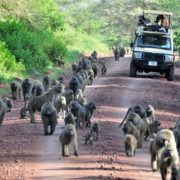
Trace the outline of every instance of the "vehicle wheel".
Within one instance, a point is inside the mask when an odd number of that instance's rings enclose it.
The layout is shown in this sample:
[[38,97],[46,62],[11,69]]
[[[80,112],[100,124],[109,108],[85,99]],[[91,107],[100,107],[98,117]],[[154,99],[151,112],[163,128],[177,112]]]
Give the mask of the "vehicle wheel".
[[169,81],[173,81],[174,79],[174,72],[175,70],[173,66],[172,68],[170,68],[167,75],[166,74],[167,77],[168,82]]
[[130,77],[135,77],[137,72],[137,69],[135,65],[134,66],[132,62],[131,61],[130,68],[130,75],[129,73]]

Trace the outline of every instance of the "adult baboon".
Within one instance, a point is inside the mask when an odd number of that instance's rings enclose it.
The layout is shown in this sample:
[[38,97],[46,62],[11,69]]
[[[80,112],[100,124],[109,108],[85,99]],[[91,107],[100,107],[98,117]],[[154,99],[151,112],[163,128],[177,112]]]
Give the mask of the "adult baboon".
[[132,122],[128,121],[124,124],[123,131],[125,135],[127,134],[131,134],[132,135],[137,139],[138,147],[140,147],[140,131]]
[[86,113],[85,116],[85,125],[86,127],[90,127],[91,125],[91,118],[95,109],[96,109],[96,105],[95,105],[94,101],[92,101],[90,102],[84,106],[85,108]]
[[78,156],[77,149],[78,151],[77,135],[76,129],[74,125],[72,124],[67,124],[64,129],[61,133],[59,139],[62,146],[62,156],[68,157],[69,155],[69,146],[72,145],[74,149],[74,155],[77,156]]
[[32,94],[35,96],[39,96],[43,94],[44,92],[44,88],[42,83],[40,82],[42,81],[36,80],[33,81]]
[[97,52],[95,51],[93,51],[90,57],[95,60],[97,60]]
[[115,60],[115,61],[119,61],[120,55],[120,47],[116,47],[118,46],[114,47],[113,45],[112,49],[114,54]]
[[[44,127],[44,135],[52,135],[55,129],[57,122],[57,111],[52,102],[47,102],[45,103],[44,103],[41,109],[41,117]],[[48,132],[48,126],[50,126],[50,132]]]
[[33,86],[33,80],[29,78],[27,78],[23,80],[21,86],[22,84],[22,90],[24,101],[25,99],[25,98],[28,94],[28,96],[31,95],[32,90]]
[[176,122],[175,127],[174,125],[173,131],[175,139],[178,152],[180,153],[180,121],[179,118]]
[[76,92],[75,96],[75,100],[76,100],[82,105],[86,105],[87,103],[87,101],[84,95],[82,90],[80,89],[79,88]]
[[99,126],[98,122],[93,122],[91,125],[90,131],[92,135],[94,141],[97,141],[99,138]]
[[155,110],[153,106],[152,105],[148,105],[146,108],[146,113],[148,118],[152,118],[152,121],[156,120],[155,119]]
[[173,134],[171,138],[171,139],[167,144],[162,151],[160,158],[160,163],[159,161],[160,167],[160,171],[162,179],[163,180],[167,180],[167,169],[177,165],[179,161],[179,157],[178,152],[176,147],[176,143]]
[[91,130],[90,132],[88,132],[84,135],[85,139],[85,145],[87,145],[88,147],[88,145],[92,146],[93,142],[93,138]]
[[72,69],[73,75],[75,75],[78,70],[78,65],[75,63],[73,63],[71,67]]
[[70,81],[69,84],[69,90],[70,88],[73,92],[75,94],[78,89],[79,89],[80,85],[78,78],[75,76],[73,76]]
[[98,74],[99,68],[97,64],[98,63],[93,62],[92,65],[92,69],[94,73],[94,78],[96,78]]
[[2,101],[4,100],[0,99],[0,126],[1,126],[4,120],[6,111],[6,104]]
[[6,97],[2,99],[4,100],[3,101],[6,105],[6,112],[11,112],[11,111],[13,104],[12,100]]
[[126,51],[124,47],[121,47],[120,50],[120,57],[124,57],[126,53]]
[[73,124],[75,126],[76,125],[75,120],[76,119],[72,113],[70,112],[68,112],[64,120],[65,125],[69,124]]
[[64,79],[63,75],[59,76],[58,79],[59,83],[63,84],[64,83]]
[[19,98],[21,98],[21,81],[16,80],[14,81],[10,84],[10,86],[12,95],[12,99],[15,100],[16,100],[19,95]]
[[146,141],[149,136],[152,137],[152,135],[157,133],[159,129],[159,127],[161,124],[162,123],[157,120],[154,120],[153,122],[149,124],[149,130],[148,128],[145,134],[145,139]]
[[136,152],[137,144],[137,140],[134,136],[130,134],[126,134],[124,138],[124,143],[125,147],[126,155],[131,157],[135,156]]
[[163,129],[159,131],[155,137],[151,142],[150,145],[151,161],[151,165],[152,171],[157,171],[159,168],[159,164],[163,148],[169,143],[171,143],[171,141],[174,141],[174,136],[172,131],[168,129]]
[[51,80],[49,76],[45,76],[43,79],[43,84],[45,92],[46,91],[48,91],[51,85]]
[[62,94],[63,90],[63,86],[62,84],[58,84],[54,86],[53,85],[52,89],[51,89],[47,92],[42,95],[38,96],[32,98],[28,104],[28,109],[31,120],[31,123],[35,123],[35,112],[37,111],[41,111],[41,109],[44,103],[49,102],[53,102],[54,104],[55,98],[56,98],[58,94]]
[[54,105],[56,109],[58,114],[60,114],[62,112],[63,113],[62,117],[64,118],[65,117],[66,107],[66,100],[65,96],[60,95],[60,96],[57,97],[54,103]]
[[180,178],[180,169],[175,165],[174,164],[171,168],[171,179],[169,180],[179,180]]
[[51,82],[51,86],[55,86],[55,85],[59,84],[59,81],[55,79],[52,79]]
[[74,100],[74,94],[73,90],[69,89],[67,90],[62,94],[65,96],[66,100],[66,104],[69,105],[70,102]]
[[100,63],[102,64],[101,69],[102,77],[106,76],[107,70],[105,63],[105,62]]

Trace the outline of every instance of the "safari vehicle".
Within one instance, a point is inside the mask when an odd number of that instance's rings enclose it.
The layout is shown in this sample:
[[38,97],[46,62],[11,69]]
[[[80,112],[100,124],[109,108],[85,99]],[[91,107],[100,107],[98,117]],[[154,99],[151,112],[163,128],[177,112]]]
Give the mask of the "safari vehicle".
[[[141,72],[140,73],[144,72],[148,73],[149,72],[158,72],[161,74],[165,74],[165,78],[170,81],[174,81],[174,66],[173,43],[173,33],[171,23],[172,13],[168,12],[156,11],[147,11],[147,10],[142,13],[144,14],[139,17],[138,27],[136,32],[135,33],[135,38],[133,43],[131,43],[131,47],[133,52],[132,56],[132,60],[130,64],[130,77],[135,77],[137,74],[137,72]],[[155,22],[151,19],[157,18]],[[150,19],[146,18],[148,17],[152,18]]]

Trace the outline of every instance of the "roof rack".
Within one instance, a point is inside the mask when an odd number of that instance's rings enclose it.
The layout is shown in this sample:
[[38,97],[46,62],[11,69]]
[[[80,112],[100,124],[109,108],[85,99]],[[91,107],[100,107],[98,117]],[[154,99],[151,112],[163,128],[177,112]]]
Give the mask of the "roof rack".
[[149,14],[162,15],[166,15],[171,16],[174,14],[170,12],[161,11],[149,10],[144,10],[143,13],[145,14]]

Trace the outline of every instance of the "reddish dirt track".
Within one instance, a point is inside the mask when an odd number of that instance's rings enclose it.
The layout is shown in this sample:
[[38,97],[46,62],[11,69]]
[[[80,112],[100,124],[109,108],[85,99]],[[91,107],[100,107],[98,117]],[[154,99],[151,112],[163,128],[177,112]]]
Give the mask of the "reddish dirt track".
[[116,61],[112,58],[105,58],[108,70],[107,77],[99,77],[95,79],[92,86],[86,87],[85,93],[88,101],[94,100],[97,105],[97,109],[92,117],[92,121],[97,120],[100,124],[100,134],[99,141],[93,143],[93,147],[88,147],[84,145],[84,140],[83,136],[88,130],[78,130],[79,157],[70,156],[69,158],[61,157],[61,147],[58,139],[63,127],[63,120],[59,118],[59,123],[54,134],[48,137],[43,136],[43,129],[39,114],[37,117],[38,123],[34,125],[30,124],[28,119],[24,120],[19,120],[19,109],[22,102],[18,100],[14,102],[14,107],[12,112],[7,114],[3,125],[0,129],[0,134],[1,138],[0,143],[0,179],[30,179],[34,180],[79,179],[107,179],[148,180],[161,179],[159,172],[153,173],[150,167],[150,163],[149,142],[144,142],[142,149],[138,149],[135,157],[130,158],[125,155],[122,129],[117,127],[125,115],[128,108],[135,105],[140,104],[144,106],[150,104],[154,106],[156,110],[156,119],[161,121],[163,127],[172,127],[175,123],[179,115],[180,101],[180,86],[179,82],[180,78],[180,71],[176,70],[176,80],[173,82],[168,82],[164,77],[154,73],[144,74],[139,74],[136,79],[128,77],[130,57],[120,58],[120,61]]

